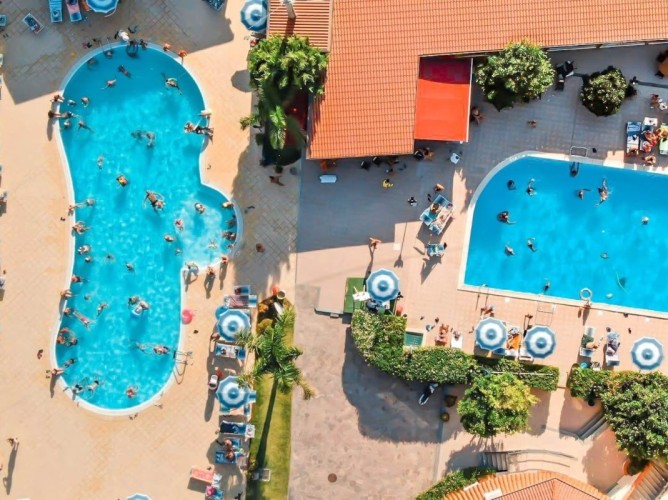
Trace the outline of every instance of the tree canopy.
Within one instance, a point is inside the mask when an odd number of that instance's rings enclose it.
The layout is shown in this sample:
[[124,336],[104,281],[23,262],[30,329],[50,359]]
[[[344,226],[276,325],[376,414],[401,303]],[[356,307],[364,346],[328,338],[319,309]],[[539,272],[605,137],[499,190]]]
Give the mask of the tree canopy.
[[487,100],[495,105],[499,109],[510,105],[517,100],[527,101],[538,98],[547,88],[553,84],[555,77],[555,71],[549,58],[544,50],[527,40],[510,43],[497,55],[487,57],[486,61],[478,65],[475,70],[476,81],[481,87]]
[[256,89],[269,86],[278,90],[281,95],[294,90],[306,91],[311,94],[318,95],[323,94],[323,78],[327,63],[327,55],[320,50],[310,45],[307,38],[297,36],[283,37],[279,35],[274,35],[258,42],[256,46],[251,49],[248,60],[248,67],[250,75],[251,85]]
[[464,396],[458,405],[458,409],[464,429],[469,433],[483,437],[492,437],[498,434],[511,434],[527,430],[531,407],[539,401],[531,394],[528,386],[512,374],[503,374],[481,375],[474,379],[471,387],[466,390]]
[[285,330],[293,326],[295,317],[294,308],[286,307],[282,315],[278,317],[272,326],[267,327],[261,335],[254,333],[250,330],[239,332],[236,339],[237,344],[253,351],[256,357],[254,365],[251,371],[243,374],[238,378],[241,385],[248,385],[269,374],[273,376],[276,387],[281,393],[289,393],[298,385],[302,390],[304,399],[310,399],[314,394],[314,390],[306,381],[301,371],[294,362],[303,352],[295,346],[287,345],[285,341]]
[[601,394],[605,419],[614,431],[618,446],[634,457],[668,461],[668,377],[658,373],[643,374],[632,372],[622,372],[609,379],[607,390]]
[[597,116],[609,116],[618,112],[626,96],[628,83],[620,70],[611,66],[602,72],[593,74],[586,78],[580,93],[580,97],[581,101],[586,108]]

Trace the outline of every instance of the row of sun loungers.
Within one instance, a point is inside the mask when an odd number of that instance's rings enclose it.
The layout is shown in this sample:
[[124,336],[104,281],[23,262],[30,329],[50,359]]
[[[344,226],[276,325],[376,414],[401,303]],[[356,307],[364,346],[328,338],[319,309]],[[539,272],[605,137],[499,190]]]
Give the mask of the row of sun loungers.
[[442,233],[451,217],[455,206],[442,195],[438,195],[429,207],[424,210],[420,217],[420,219],[433,233],[438,234]]
[[[620,344],[618,332],[611,331],[607,335],[604,354],[606,366],[611,367],[618,366],[620,363],[618,351]],[[595,339],[596,332],[594,327],[588,326],[585,330],[582,339],[579,353],[580,357],[591,360],[596,350],[599,346]]]
[[[626,154],[649,154],[653,148],[653,144],[645,139],[645,132],[654,133],[657,129],[668,132],[668,124],[663,124],[658,128],[658,119],[654,118],[645,117],[642,123],[638,121],[627,122],[626,131]],[[668,155],[668,136],[659,139],[659,154],[664,155]]]

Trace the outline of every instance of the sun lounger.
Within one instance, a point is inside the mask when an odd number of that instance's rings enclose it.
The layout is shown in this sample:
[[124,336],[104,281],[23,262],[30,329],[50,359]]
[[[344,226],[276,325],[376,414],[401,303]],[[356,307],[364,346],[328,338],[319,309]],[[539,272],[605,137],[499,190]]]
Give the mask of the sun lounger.
[[225,434],[231,434],[246,437],[244,438],[248,439],[255,437],[255,426],[251,424],[247,423],[239,423],[222,420],[220,424],[219,429],[220,433]]
[[666,136],[662,136],[660,140],[659,147],[659,153],[662,155],[668,155],[668,124],[662,124],[660,128],[660,131],[664,134],[666,134]]
[[224,304],[229,308],[241,308],[245,309],[252,308],[256,308],[258,303],[257,295],[244,295],[235,294],[224,296]]
[[222,357],[232,359],[237,359],[243,362],[246,358],[246,351],[242,347],[221,343],[217,343],[215,347],[214,354],[217,357]]
[[594,342],[596,332],[593,326],[586,327],[581,340],[581,345],[579,353],[580,356],[586,358],[591,358],[596,350],[587,348],[586,349],[586,345],[591,342]]
[[631,122],[627,122],[626,131],[626,154],[630,153],[634,151],[639,151],[640,147],[640,140],[641,122],[635,121]]
[[39,21],[29,12],[22,20],[30,29],[34,34],[38,34],[42,31],[43,27]]
[[0,203],[7,203],[8,197],[8,191],[6,190],[0,192]]
[[0,27],[5,27],[7,23],[7,16],[5,15],[0,15]]
[[234,452],[234,458],[229,458],[231,459],[226,458],[226,452],[221,450],[215,452],[215,464],[236,464],[244,455],[242,451],[238,451]]
[[443,255],[445,251],[446,245],[444,244],[428,244],[427,247],[426,252],[429,257],[439,257]]
[[607,337],[607,340],[605,354],[605,358],[606,366],[610,367],[617,366],[620,364],[618,353],[618,350],[620,345],[619,338],[619,334],[616,332],[610,332]]
[[209,470],[193,466],[190,472],[190,479],[201,481],[207,484],[212,484],[214,479],[214,474],[215,474],[213,470]]
[[52,23],[59,23],[63,21],[62,8],[62,0],[49,0],[50,19]]
[[654,145],[649,141],[645,139],[644,134],[647,132],[653,133],[658,125],[658,119],[656,118],[644,117],[641,128],[640,141],[641,141],[640,150],[647,153],[653,149]]
[[463,349],[463,336],[460,332],[458,337],[457,335],[455,334],[459,332],[456,332],[452,334],[450,342],[450,347],[453,349]]
[[65,0],[71,22],[78,22],[83,19],[82,15],[80,11],[78,0]]

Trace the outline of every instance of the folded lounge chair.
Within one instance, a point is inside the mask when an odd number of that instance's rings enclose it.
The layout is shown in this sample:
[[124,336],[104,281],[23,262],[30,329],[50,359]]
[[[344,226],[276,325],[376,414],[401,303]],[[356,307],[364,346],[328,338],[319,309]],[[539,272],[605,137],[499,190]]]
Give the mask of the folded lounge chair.
[[66,0],[66,3],[71,23],[72,22],[78,22],[83,19],[82,15],[80,11],[78,0]]
[[52,23],[58,23],[63,21],[62,4],[62,0],[49,0],[50,19]]

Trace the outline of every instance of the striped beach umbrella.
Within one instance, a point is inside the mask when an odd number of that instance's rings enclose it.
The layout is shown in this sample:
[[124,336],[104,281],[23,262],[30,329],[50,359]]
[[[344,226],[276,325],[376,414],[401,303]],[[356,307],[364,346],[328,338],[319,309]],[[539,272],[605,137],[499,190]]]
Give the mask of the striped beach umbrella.
[[102,13],[106,14],[113,11],[117,8],[118,0],[87,0],[86,4],[87,3],[91,10],[95,12]]
[[221,407],[221,411],[230,411],[236,409],[238,409],[255,402],[257,393],[249,388],[239,386],[238,381],[238,377],[234,376],[228,376],[220,383],[216,391],[216,395]]
[[239,331],[250,328],[251,324],[250,317],[244,310],[236,309],[228,309],[220,315],[217,324],[217,329],[222,338],[228,342],[234,342]]
[[241,10],[241,21],[248,30],[258,32],[265,32],[267,25],[268,13],[267,2],[264,0],[247,0]]
[[663,344],[656,339],[649,337],[644,337],[635,341],[631,349],[632,362],[641,370],[653,370],[660,366],[664,358]]
[[481,320],[475,328],[476,344],[482,349],[492,351],[504,347],[507,341],[507,330],[503,322],[495,318],[490,317]]
[[556,335],[548,326],[539,325],[531,328],[527,333],[524,340],[524,346],[527,353],[536,358],[546,358],[554,352],[556,345]]
[[128,497],[126,497],[126,500],[151,500],[151,498],[147,495],[139,493],[136,493]]
[[385,302],[396,298],[399,293],[399,280],[395,273],[386,269],[379,269],[379,270],[372,272],[367,279],[366,284],[367,290],[371,298],[379,302]]

